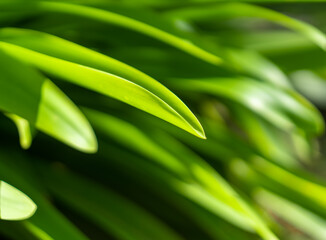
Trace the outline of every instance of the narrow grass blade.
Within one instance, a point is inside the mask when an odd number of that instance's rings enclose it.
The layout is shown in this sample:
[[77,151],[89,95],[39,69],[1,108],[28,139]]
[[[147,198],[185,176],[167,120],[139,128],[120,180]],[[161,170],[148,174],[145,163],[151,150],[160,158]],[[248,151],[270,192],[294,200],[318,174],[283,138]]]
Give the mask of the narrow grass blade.
[[[326,193],[326,187],[318,183],[308,180],[293,172],[287,170],[267,161],[267,160],[260,158],[256,157],[252,162],[251,167],[258,172],[265,176],[269,179],[291,190],[308,199],[318,205],[325,210],[326,206],[326,201],[323,197]],[[310,191],[306,191],[307,188]]]
[[28,220],[24,221],[1,221],[0,224],[0,231],[2,235],[7,237],[13,240],[22,240],[20,239],[29,240],[54,240],[54,239],[50,237],[36,226],[28,221]]
[[269,191],[261,188],[254,190],[253,197],[266,209],[270,211],[283,219],[298,229],[298,230],[303,232],[317,240],[322,240],[326,238],[326,221],[322,218],[318,216],[306,209],[300,206]]
[[[206,206],[207,209],[235,224],[247,229],[253,228],[265,239],[277,239],[264,224],[260,219],[240,197],[236,193],[218,173],[201,159],[180,143],[167,135],[161,133],[151,134],[151,130],[147,131],[143,131],[120,119],[98,112],[91,110],[87,110],[86,112],[91,121],[97,128],[123,145],[146,156],[165,167],[173,173],[179,175],[180,181],[176,186],[186,196],[202,206]],[[174,165],[167,166],[170,161]],[[129,138],[131,133],[134,138]],[[110,124],[103,125],[105,122]],[[142,145],[145,141],[146,145]],[[186,181],[186,183],[181,182]]]
[[225,49],[226,59],[225,64],[236,70],[250,74],[254,77],[261,80],[271,83],[282,88],[286,88],[291,89],[291,85],[286,75],[282,72],[280,68],[269,60],[258,53],[253,51],[247,50],[229,49]]
[[110,11],[92,7],[61,2],[33,1],[35,2],[14,1],[8,2],[4,2],[0,5],[5,9],[20,11],[35,12],[43,12],[62,13],[76,16],[83,17],[101,22],[115,25],[135,31],[146,35],[156,39],[179,49],[203,60],[213,64],[218,65],[222,62],[219,57],[197,46],[188,39],[184,39],[183,37],[173,34],[132,18],[116,13]]
[[291,144],[290,137],[285,134],[277,129],[272,125],[259,117],[252,112],[242,107],[238,106],[232,106],[231,109],[232,113],[233,113],[237,123],[244,129],[249,138],[250,143],[253,147],[257,148],[260,153],[267,158],[272,160],[284,166],[298,167],[299,163],[295,157],[295,153],[291,152]]
[[[103,228],[104,230],[120,239],[131,240],[150,240],[154,239],[161,240],[169,239],[174,240],[181,240],[181,238],[170,229],[157,219],[136,205],[111,191],[91,181],[78,176],[70,172],[51,171],[43,169],[46,176],[45,180],[48,182],[51,189],[59,199],[71,207],[89,218]],[[85,195],[85,189],[89,192]]]
[[[203,200],[203,204],[210,202],[214,206],[214,201],[218,200],[225,204],[224,209],[228,207],[230,208],[230,216],[235,213],[239,216],[243,216],[246,220],[263,239],[277,239],[275,235],[268,228],[257,213],[254,212],[251,208],[237,193],[211,166],[178,141],[164,133],[153,136],[153,139],[180,160],[184,161],[192,173],[203,189],[203,190],[190,185],[184,188],[191,195],[189,196],[199,200]],[[209,193],[205,197],[204,190]],[[231,219],[236,219],[236,215]],[[146,134],[150,135],[152,134],[148,133]],[[202,194],[198,193],[202,192]]]
[[[36,170],[31,167],[34,159],[30,159],[25,155],[20,154],[12,149],[7,149],[1,148],[0,153],[1,160],[0,163],[0,178],[16,186],[31,197],[37,206],[37,211],[28,221],[35,227],[28,226],[29,224],[22,227],[26,230],[35,238],[39,239],[40,236],[48,236],[54,239],[71,240],[85,240],[89,239],[58,210],[51,204],[47,196],[45,196],[46,193],[38,174]],[[41,235],[40,231],[45,233]]]
[[224,4],[209,5],[201,7],[197,7],[183,8],[168,12],[168,15],[187,20],[191,20],[195,21],[209,19],[230,19],[248,17],[261,18],[276,23],[294,30],[300,33],[308,38],[324,50],[326,50],[326,38],[325,34],[316,28],[311,25],[306,23],[287,16],[281,13],[263,7],[242,3],[228,3]]
[[[193,195],[187,191],[188,187],[196,188],[196,186],[191,184],[186,184],[182,182],[174,175],[166,171],[159,165],[153,164],[145,158],[141,157],[122,148],[106,143],[107,136],[100,139],[103,144],[102,151],[98,152],[104,159],[96,159],[102,163],[100,168],[106,168],[110,171],[122,173],[122,175],[126,174],[128,181],[133,183],[135,187],[138,186],[140,190],[145,189],[146,192],[152,192],[158,195],[160,199],[165,199],[173,208],[169,210],[174,213],[175,212],[174,207],[186,215],[187,221],[191,222],[195,221],[199,227],[205,231],[213,239],[221,239],[220,229],[216,228],[215,229],[217,222],[221,221],[219,210],[226,213],[226,216],[230,219],[236,215],[237,217],[232,223],[236,225],[235,227],[241,227],[251,232],[254,230],[245,222],[241,216],[234,214],[228,205],[216,203],[212,205],[200,200],[204,198],[195,194]],[[108,154],[115,156],[108,162]],[[121,161],[121,159],[129,159],[129,161]],[[173,213],[172,218],[176,217]],[[237,218],[240,222],[236,222]],[[158,201],[158,206],[161,206]],[[161,209],[165,212],[166,210]]]
[[120,143],[147,157],[161,165],[167,169],[171,172],[176,174],[176,176],[186,179],[190,177],[186,167],[180,162],[172,155],[166,151],[159,145],[154,142],[145,134],[139,129],[135,126],[123,120],[107,114],[93,110],[89,109],[84,109],[85,113],[95,127],[109,136]]
[[210,94],[228,100],[234,101],[248,108],[273,124],[277,123],[277,126],[284,130],[291,131],[298,127],[303,129],[310,134],[320,134],[324,128],[324,124],[321,116],[317,109],[316,109],[300,96],[291,90],[285,91],[276,88],[268,84],[262,83],[245,78],[216,78],[214,79],[173,79],[172,86],[178,89],[187,90],[194,92]]
[[[232,34],[221,37],[224,44],[228,42],[239,47],[247,49],[264,54],[265,56],[286,55],[292,52],[298,52],[306,50],[319,48],[317,46],[303,35],[299,35],[295,32],[290,31],[286,30],[266,30],[268,31],[251,32],[241,33],[237,33],[233,32]],[[283,41],[279,41],[279,39],[283,39]]]

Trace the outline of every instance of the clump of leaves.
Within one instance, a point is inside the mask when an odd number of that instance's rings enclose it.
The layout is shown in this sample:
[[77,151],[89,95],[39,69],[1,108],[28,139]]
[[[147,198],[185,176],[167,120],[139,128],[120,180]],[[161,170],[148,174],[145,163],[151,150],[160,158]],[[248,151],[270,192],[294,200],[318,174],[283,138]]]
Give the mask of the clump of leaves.
[[[326,239],[326,186],[322,175],[325,168],[320,150],[323,143],[325,98],[325,59],[326,38],[323,27],[326,21],[323,10],[324,3],[304,3],[260,2],[256,3],[184,0],[123,0],[119,1],[91,0],[48,1],[38,0],[2,0],[0,4],[0,108],[3,115],[1,119],[0,178],[5,181],[0,183],[0,233],[11,239],[119,239],[127,240],[180,239]],[[16,145],[18,131],[21,148]]]

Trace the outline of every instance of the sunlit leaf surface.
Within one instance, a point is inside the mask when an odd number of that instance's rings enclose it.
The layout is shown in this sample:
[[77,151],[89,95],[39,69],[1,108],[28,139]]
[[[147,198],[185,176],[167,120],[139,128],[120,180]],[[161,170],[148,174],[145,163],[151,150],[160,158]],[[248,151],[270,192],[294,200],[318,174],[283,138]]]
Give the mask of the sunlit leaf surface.
[[23,193],[17,189],[3,181],[0,181],[0,219],[7,220],[22,220],[31,217],[35,212],[37,207],[31,199]]

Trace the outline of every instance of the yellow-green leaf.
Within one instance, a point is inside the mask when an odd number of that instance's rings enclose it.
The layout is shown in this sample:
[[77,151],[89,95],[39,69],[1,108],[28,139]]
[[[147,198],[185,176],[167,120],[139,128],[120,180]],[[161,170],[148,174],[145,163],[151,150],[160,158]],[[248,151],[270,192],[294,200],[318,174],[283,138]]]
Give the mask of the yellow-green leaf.
[[21,220],[26,219],[32,216],[35,212],[37,207],[33,201],[27,196],[23,193],[17,189],[3,181],[0,181],[0,219],[7,220]]

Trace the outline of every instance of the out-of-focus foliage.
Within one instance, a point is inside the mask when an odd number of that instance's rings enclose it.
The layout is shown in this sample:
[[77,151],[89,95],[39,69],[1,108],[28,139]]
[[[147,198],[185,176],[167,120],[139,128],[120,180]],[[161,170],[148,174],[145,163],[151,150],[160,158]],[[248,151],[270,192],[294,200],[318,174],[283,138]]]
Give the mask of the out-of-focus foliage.
[[1,238],[15,239],[70,240],[102,239],[141,240],[206,240],[262,239],[266,240],[289,239],[326,239],[326,180],[324,122],[326,99],[326,2],[278,1],[160,0],[47,0],[0,0],[0,7],[0,134],[0,230]]

